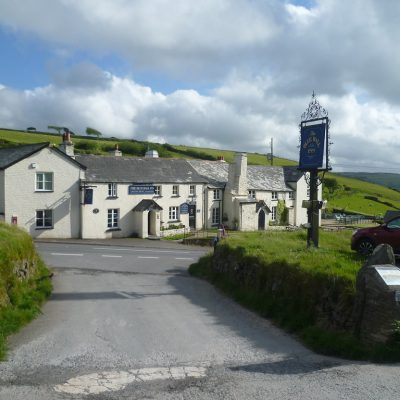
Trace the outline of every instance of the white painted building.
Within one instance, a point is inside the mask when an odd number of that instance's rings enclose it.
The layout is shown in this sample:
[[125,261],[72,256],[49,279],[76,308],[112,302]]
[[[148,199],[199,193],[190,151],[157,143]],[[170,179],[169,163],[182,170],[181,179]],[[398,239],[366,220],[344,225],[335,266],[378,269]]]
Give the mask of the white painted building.
[[10,223],[15,223],[27,230],[34,237],[65,238],[96,238],[161,236],[183,227],[194,230],[217,227],[222,223],[228,227],[243,230],[263,230],[278,222],[278,209],[286,208],[288,224],[299,225],[307,223],[307,212],[302,207],[302,201],[307,199],[307,185],[303,173],[292,167],[248,166],[246,153],[237,153],[233,165],[222,161],[212,161],[158,158],[156,153],[149,151],[144,158],[124,157],[118,149],[110,156],[80,155],[74,156],[73,147],[69,137],[65,136],[60,150],[47,144],[39,144],[0,149],[0,217]]

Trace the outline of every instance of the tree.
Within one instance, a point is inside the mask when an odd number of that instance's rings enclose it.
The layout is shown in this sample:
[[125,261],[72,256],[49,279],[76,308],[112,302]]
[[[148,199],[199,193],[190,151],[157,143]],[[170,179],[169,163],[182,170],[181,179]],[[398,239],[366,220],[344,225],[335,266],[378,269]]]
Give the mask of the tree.
[[59,134],[62,132],[60,131],[65,129],[64,127],[56,126],[49,125],[48,128],[48,129],[52,129],[57,131],[58,135]]
[[102,133],[95,129],[88,127],[86,129],[86,134],[89,135],[93,136],[97,136],[97,138],[98,138],[103,135],[102,134]]

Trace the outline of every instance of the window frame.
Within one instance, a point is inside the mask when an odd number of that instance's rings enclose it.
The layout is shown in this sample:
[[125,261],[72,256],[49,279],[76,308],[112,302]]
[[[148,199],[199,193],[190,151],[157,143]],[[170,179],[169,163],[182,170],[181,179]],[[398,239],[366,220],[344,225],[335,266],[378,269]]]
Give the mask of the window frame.
[[221,218],[220,207],[213,207],[212,210],[212,225],[219,225],[221,222]]
[[[54,173],[52,172],[36,172],[35,179],[35,191],[38,192],[53,192],[54,190]],[[50,183],[49,182],[51,183],[51,189],[47,188],[46,187],[46,183]],[[51,180],[46,180],[46,175],[51,176]],[[39,180],[38,178],[39,176],[43,176],[43,180]],[[39,188],[39,184],[43,184],[43,188]]]
[[118,229],[119,227],[119,218],[120,212],[119,208],[111,208],[107,209],[107,229]]
[[161,185],[155,185],[154,188],[154,195],[158,197],[161,197]]
[[196,186],[194,185],[190,185],[189,188],[189,196],[194,196],[192,197],[196,196]]
[[221,190],[219,189],[213,189],[213,200],[221,200]]
[[179,185],[173,185],[172,188],[172,196],[177,197],[179,196]]
[[276,221],[277,213],[277,206],[271,206],[271,221]]
[[179,207],[177,206],[170,206],[169,209],[169,221],[178,221],[179,219]]
[[271,199],[274,200],[278,200],[278,191],[272,191],[271,194]]
[[117,183],[108,183],[108,197],[110,198],[114,198],[118,197],[117,194]]
[[288,195],[288,199],[290,200],[294,200],[295,199],[295,195],[294,191],[290,191]]
[[256,199],[256,190],[252,189],[251,189],[249,190],[248,191],[248,197],[254,199]]
[[[37,210],[36,211],[35,224],[35,228],[38,229],[53,229],[54,227],[54,210],[52,209],[39,209]],[[51,224],[47,224],[46,226],[46,221],[50,220]],[[41,219],[42,223],[38,225],[38,220],[39,222]],[[42,213],[41,217],[38,213]],[[50,214],[50,216],[46,216],[46,214]]]

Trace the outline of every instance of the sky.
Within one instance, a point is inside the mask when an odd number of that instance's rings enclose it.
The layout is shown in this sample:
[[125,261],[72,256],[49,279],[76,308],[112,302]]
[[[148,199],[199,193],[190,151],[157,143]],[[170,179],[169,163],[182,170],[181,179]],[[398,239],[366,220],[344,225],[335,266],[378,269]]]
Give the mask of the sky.
[[96,129],[106,136],[267,154],[272,137],[275,156],[299,160],[299,123],[314,90],[321,105],[327,110],[330,118],[331,162],[333,171],[400,172],[400,23],[400,0],[390,0],[93,0],[0,0],[0,127],[15,129],[33,127],[46,132],[49,125],[65,126],[79,134],[84,134],[87,126]]

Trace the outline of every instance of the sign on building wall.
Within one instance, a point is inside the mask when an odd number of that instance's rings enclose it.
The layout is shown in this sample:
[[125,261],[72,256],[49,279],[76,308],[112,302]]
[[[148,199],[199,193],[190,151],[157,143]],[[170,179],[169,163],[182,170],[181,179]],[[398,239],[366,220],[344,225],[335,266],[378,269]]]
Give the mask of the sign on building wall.
[[303,170],[307,170],[318,169],[323,167],[325,151],[326,129],[326,124],[322,123],[322,124],[303,126],[301,128],[301,137],[300,158],[299,169]]
[[87,188],[85,188],[84,195],[84,204],[93,204],[93,189]]
[[154,185],[144,184],[141,184],[137,185],[129,185],[128,188],[128,194],[131,195],[151,194],[155,194],[155,187]]
[[180,214],[188,214],[189,212],[189,205],[186,203],[184,203],[180,205]]

